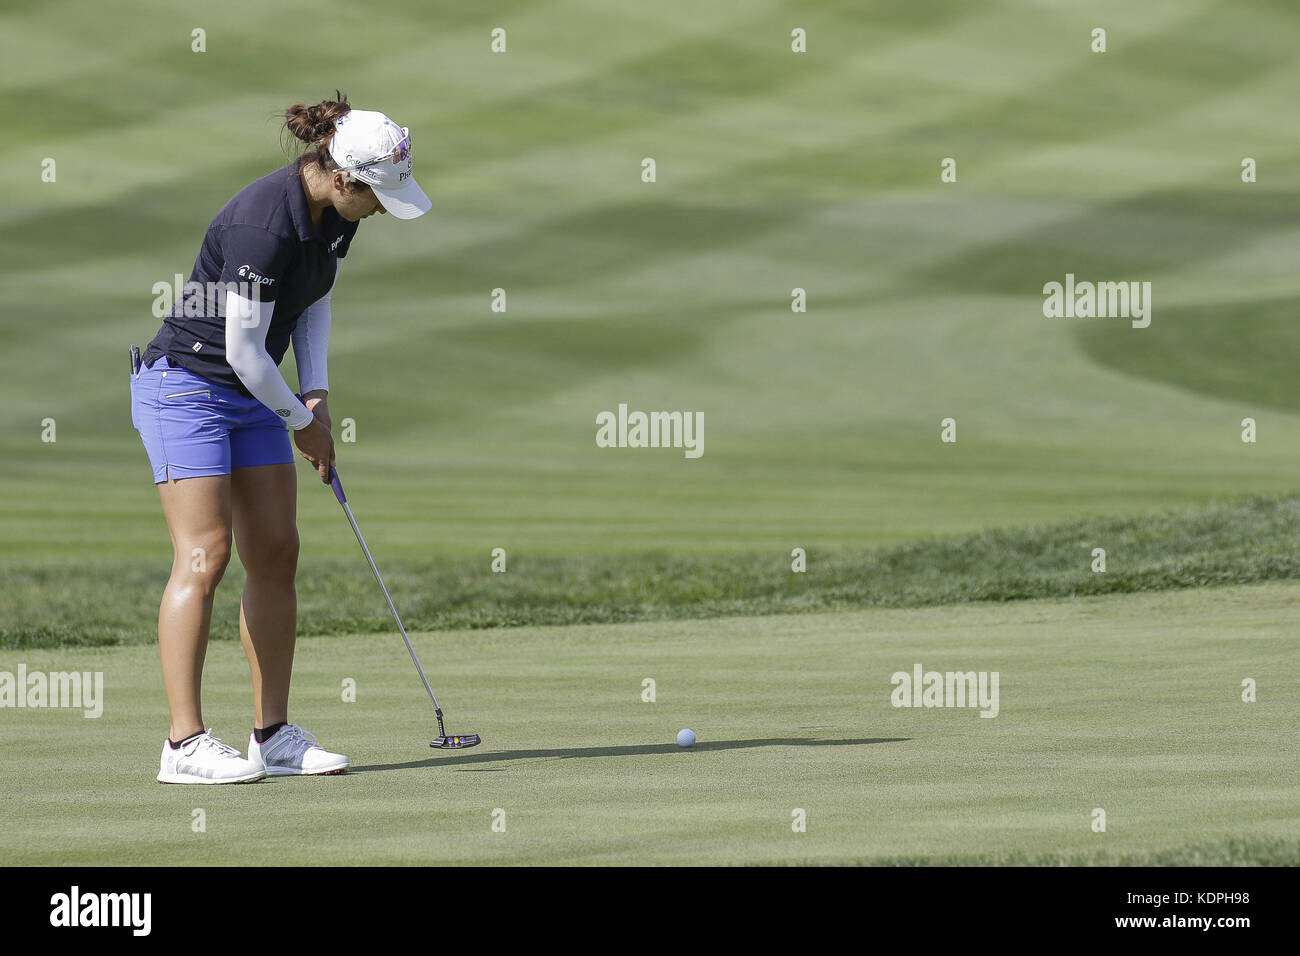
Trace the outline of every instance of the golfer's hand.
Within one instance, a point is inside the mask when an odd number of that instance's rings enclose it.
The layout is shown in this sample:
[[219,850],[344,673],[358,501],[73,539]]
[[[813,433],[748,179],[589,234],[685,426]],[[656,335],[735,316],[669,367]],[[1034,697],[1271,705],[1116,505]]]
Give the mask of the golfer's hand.
[[330,467],[334,464],[334,444],[329,428],[317,417],[310,425],[294,432],[294,441],[303,457],[315,467],[319,474],[323,483],[328,484]]

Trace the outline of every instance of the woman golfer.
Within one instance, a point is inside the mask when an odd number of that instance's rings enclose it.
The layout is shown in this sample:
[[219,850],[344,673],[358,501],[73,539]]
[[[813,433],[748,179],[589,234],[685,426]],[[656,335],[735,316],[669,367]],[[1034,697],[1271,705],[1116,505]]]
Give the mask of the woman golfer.
[[[284,114],[288,132],[311,145],[297,160],[241,189],[211,221],[184,294],[132,370],[132,421],[144,442],[174,549],[174,561],[158,615],[159,648],[170,715],[169,738],[162,747],[160,783],[235,784],[270,776],[344,773],[349,757],[322,749],[311,734],[289,721],[288,702],[296,634],[296,478],[291,440],[327,483],[335,455],[327,403],[331,289],[361,220],[377,212],[411,220],[432,205],[413,178],[409,131],[378,112],[352,110],[341,93],[338,100],[289,107]],[[241,639],[251,670],[254,722],[247,758],[206,731],[201,709],[201,682],[214,592],[229,561],[232,538],[247,573],[239,617]],[[277,368],[292,342],[301,394],[296,396]]]

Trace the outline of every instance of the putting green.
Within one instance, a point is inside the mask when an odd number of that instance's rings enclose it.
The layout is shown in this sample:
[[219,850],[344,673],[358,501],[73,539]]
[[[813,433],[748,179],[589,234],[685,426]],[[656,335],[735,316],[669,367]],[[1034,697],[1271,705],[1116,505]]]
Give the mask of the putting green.
[[[432,753],[433,715],[395,633],[302,641],[292,714],[329,745],[351,753],[355,770],[345,777],[286,779],[240,787],[167,787],[152,781],[166,721],[154,652],[149,647],[26,653],[28,670],[103,669],[105,710],[97,720],[63,709],[0,711],[7,811],[0,827],[0,856],[13,863],[419,864],[444,863],[692,864],[1036,859],[1042,861],[1300,862],[1293,737],[1299,714],[1292,616],[1300,585],[1266,585],[1247,588],[951,608],[564,628],[527,628],[415,635],[454,731],[480,732],[484,745],[461,753]],[[894,708],[890,676],[920,663],[926,670],[999,672],[999,714],[990,720],[970,708]],[[209,651],[206,717],[228,741],[244,749],[250,722],[245,667],[236,644],[218,643]],[[699,734],[697,747],[681,751],[673,741],[682,726]],[[1258,702],[1240,700],[1244,678],[1258,681]],[[643,679],[655,680],[656,703],[641,702]],[[344,679],[356,681],[356,703],[340,700]],[[1106,833],[1091,830],[1095,808],[1106,810]],[[806,810],[807,832],[792,831],[794,810]],[[206,833],[191,829],[197,808],[204,811]],[[504,810],[505,832],[491,828],[496,810]]]

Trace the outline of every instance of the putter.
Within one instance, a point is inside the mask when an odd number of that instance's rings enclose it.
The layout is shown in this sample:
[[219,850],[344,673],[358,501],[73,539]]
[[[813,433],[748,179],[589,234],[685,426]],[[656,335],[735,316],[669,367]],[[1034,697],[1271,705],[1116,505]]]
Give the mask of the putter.
[[335,468],[330,466],[330,483],[335,495],[346,515],[374,576],[382,591],[416,669],[435,708],[440,735],[429,743],[431,747],[445,750],[462,749],[478,745],[482,741],[478,734],[447,736],[444,726],[443,714],[411,642],[348,504]]

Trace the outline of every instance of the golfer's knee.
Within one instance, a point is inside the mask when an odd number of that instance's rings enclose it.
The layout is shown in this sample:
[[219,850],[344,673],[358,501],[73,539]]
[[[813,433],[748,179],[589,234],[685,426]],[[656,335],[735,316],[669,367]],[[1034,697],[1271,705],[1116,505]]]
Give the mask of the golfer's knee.
[[188,586],[196,587],[209,594],[213,592],[224,574],[231,556],[230,539],[218,537],[188,542],[176,550],[173,567],[173,578]]
[[269,532],[261,537],[252,553],[246,556],[241,549],[241,557],[251,577],[255,575],[261,580],[292,582],[295,576],[299,554],[299,536],[296,528],[291,527],[274,532]]

